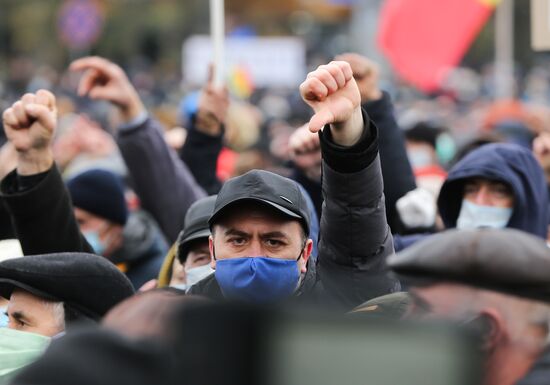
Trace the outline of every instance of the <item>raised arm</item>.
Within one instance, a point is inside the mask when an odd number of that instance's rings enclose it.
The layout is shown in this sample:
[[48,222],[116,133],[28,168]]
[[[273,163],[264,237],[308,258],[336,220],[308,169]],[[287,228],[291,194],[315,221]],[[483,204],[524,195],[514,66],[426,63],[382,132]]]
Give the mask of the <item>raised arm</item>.
[[369,299],[398,289],[400,284],[389,276],[385,261],[387,256],[393,253],[392,238],[385,216],[383,185],[378,154],[378,131],[361,108],[361,97],[350,66],[347,62],[337,62],[320,67],[309,75],[300,88],[303,99],[312,107],[315,113],[309,124],[310,130],[315,133],[324,128],[320,135],[323,158],[323,195],[324,199],[321,222],[318,269],[324,288],[339,302],[349,308]]
[[188,131],[188,135],[185,143],[180,152],[180,157],[189,168],[197,181],[206,191],[209,195],[217,194],[223,183],[217,177],[217,160],[223,146],[223,140],[224,126],[226,119],[229,103],[228,91],[224,88],[218,88],[213,83],[213,73],[211,69],[208,80],[201,92],[199,99],[197,111],[191,121],[191,126]]
[[26,94],[3,113],[4,130],[8,139],[17,151],[17,167],[3,179],[0,188],[2,197],[10,214],[16,235],[20,241],[24,254],[37,254],[75,251],[94,252],[80,233],[78,225],[75,219],[69,195],[58,171],[54,164],[51,144],[57,121],[57,113],[54,95],[47,91],[41,90],[34,94]]
[[109,101],[119,110],[123,124],[118,130],[117,143],[129,170],[134,183],[134,187],[144,209],[151,213],[169,240],[174,242],[182,228],[186,211],[193,202],[205,195],[203,189],[198,185],[190,171],[173,150],[166,144],[160,126],[148,116],[137,92],[119,66],[103,58],[97,57],[86,57],[73,62],[70,68],[75,71],[85,71],[79,85],[78,91],[81,96],[86,95],[93,99]]
[[379,80],[379,69],[376,63],[363,56],[352,53],[347,53],[336,57],[340,60],[350,63],[353,73],[361,94],[361,104],[379,130],[379,150],[384,187],[386,214],[388,221],[393,233],[399,233],[402,226],[396,207],[396,202],[408,192],[416,188],[415,178],[407,156],[404,138],[395,118],[392,101],[390,95],[380,89]]

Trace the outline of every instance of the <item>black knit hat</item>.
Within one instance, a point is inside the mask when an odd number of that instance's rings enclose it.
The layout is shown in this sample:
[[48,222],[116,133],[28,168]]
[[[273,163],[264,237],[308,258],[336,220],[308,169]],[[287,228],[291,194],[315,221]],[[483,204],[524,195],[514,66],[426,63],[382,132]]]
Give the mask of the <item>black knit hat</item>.
[[182,263],[185,262],[191,243],[200,239],[207,239],[210,234],[210,229],[208,223],[209,219],[213,213],[217,196],[215,195],[197,200],[188,210],[185,217],[184,229],[180,233],[177,240],[177,257]]
[[18,288],[50,301],[63,302],[82,315],[95,320],[99,319],[116,304],[135,293],[133,287],[127,277],[110,262],[104,258],[96,255],[83,253],[56,253],[52,254],[36,255],[6,260],[0,263],[0,296],[9,299],[14,289]]
[[310,222],[309,212],[305,198],[298,184],[294,181],[288,178],[263,170],[252,170],[240,176],[231,179],[225,182],[217,197],[214,212],[209,221],[210,227],[217,222],[224,211],[238,202],[251,201],[266,205],[275,209],[286,216],[298,220],[305,230],[305,234],[309,234]]
[[74,205],[95,215],[121,225],[125,225],[128,217],[128,211],[124,194],[124,186],[120,177],[113,173],[102,169],[93,169],[84,172],[67,181],[67,186],[71,196]]

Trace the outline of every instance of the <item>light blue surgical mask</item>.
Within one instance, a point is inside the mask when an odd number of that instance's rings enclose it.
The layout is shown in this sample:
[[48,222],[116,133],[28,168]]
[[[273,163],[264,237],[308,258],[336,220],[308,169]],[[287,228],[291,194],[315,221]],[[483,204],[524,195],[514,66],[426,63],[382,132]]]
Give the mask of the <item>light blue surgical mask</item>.
[[24,367],[30,364],[40,357],[50,342],[50,338],[38,334],[25,332],[7,328],[0,328],[0,384],[8,383],[11,378]]
[[407,151],[408,158],[412,168],[417,169],[427,167],[434,163],[430,152],[424,149],[415,149]]
[[7,327],[7,326],[9,322],[9,318],[6,313],[7,308],[3,307],[0,307],[0,328],[2,328]]
[[298,286],[300,277],[300,271],[296,260],[285,260],[259,256],[255,257],[246,257],[218,260],[216,264],[215,277],[225,297],[235,299],[256,303],[266,303],[279,301],[291,296]]
[[493,228],[505,228],[509,222],[513,212],[513,208],[498,207],[477,205],[463,198],[461,209],[457,221],[456,227],[459,229]]
[[100,239],[99,234],[97,231],[84,231],[83,234],[87,241],[93,249],[96,255],[102,255],[105,251],[105,246]]

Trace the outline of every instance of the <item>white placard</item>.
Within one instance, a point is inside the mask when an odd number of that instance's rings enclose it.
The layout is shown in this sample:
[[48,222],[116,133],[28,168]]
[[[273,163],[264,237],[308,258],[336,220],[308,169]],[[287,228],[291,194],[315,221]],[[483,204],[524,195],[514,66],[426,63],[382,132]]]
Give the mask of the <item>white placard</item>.
[[[228,78],[236,68],[244,68],[251,76],[253,84],[257,87],[296,87],[304,80],[306,72],[306,50],[304,42],[300,38],[288,37],[227,37],[225,41],[225,77]],[[196,35],[186,40],[183,45],[183,78],[186,83],[193,86],[200,86],[204,84],[207,78],[208,64],[213,61],[213,48],[209,37]]]
[[550,0],[531,0],[531,36],[532,40],[531,42],[532,48],[536,51],[550,51]]

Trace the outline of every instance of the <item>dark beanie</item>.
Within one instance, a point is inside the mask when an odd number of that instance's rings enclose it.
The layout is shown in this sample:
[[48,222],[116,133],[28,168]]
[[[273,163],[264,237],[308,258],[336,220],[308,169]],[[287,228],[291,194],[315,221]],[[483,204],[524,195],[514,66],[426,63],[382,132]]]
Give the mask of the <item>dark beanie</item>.
[[124,187],[121,178],[109,171],[98,169],[92,169],[82,173],[69,180],[67,184],[74,206],[89,212],[99,217],[121,225],[125,225],[128,217],[128,211],[124,194]]

